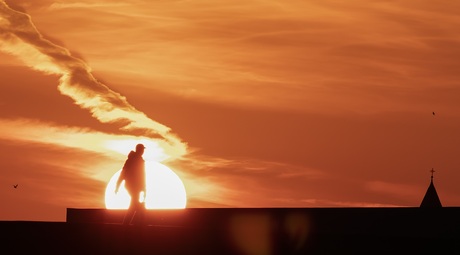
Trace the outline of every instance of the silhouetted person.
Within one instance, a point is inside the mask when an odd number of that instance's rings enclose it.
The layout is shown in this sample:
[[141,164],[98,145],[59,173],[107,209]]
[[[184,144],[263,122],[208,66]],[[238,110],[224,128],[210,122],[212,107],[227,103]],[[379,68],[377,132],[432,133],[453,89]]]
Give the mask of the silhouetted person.
[[[127,212],[123,221],[123,224],[128,224],[132,221],[138,223],[142,220],[145,208],[146,185],[145,174],[145,162],[142,156],[144,152],[145,146],[142,144],[137,144],[135,151],[131,151],[128,156],[127,160],[125,162],[118,179],[116,185],[115,193],[117,193],[122,182],[124,180],[124,185],[129,194],[131,198],[130,204]],[[144,195],[142,203],[140,200],[141,193],[142,191]]]

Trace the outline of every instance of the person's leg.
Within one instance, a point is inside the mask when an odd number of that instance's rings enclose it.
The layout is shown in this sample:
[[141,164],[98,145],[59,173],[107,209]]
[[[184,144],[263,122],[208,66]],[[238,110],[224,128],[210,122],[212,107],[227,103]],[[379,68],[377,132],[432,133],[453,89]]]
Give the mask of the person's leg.
[[132,192],[131,195],[130,209],[129,207],[130,214],[128,219],[128,224],[133,224],[139,207],[139,200],[140,196],[139,192]]
[[145,212],[146,208],[145,207],[145,203],[141,202],[140,201],[137,205],[136,210],[135,220],[135,224],[140,225],[144,225],[145,216]]
[[133,201],[134,214],[132,217],[132,224],[134,224],[138,225],[143,224],[144,221],[145,205],[144,203],[139,201],[140,196],[140,192],[135,192],[136,195],[132,196],[136,199],[134,200]]
[[139,198],[139,194],[136,195],[136,192],[131,192],[129,189],[128,192],[131,198],[129,206],[129,208],[128,208],[123,221],[123,225],[126,225],[131,224],[132,220],[133,219],[136,212],[137,202],[138,204]]
[[123,225],[127,225],[130,224],[131,220],[133,216],[134,211],[132,207],[128,208],[125,214],[123,221]]

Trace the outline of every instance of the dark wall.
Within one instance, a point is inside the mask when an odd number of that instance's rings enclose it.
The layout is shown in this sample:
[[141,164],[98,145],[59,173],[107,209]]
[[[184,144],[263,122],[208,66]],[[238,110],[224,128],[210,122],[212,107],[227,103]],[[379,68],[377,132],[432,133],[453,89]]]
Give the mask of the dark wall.
[[42,252],[49,254],[249,254],[383,254],[460,254],[460,207],[445,207],[432,209],[418,208],[189,208],[182,210],[155,210],[146,212],[141,224],[124,226],[120,224],[125,216],[125,210],[85,209],[67,209],[67,222],[0,222],[0,228],[3,236],[2,245],[17,254],[22,254]]

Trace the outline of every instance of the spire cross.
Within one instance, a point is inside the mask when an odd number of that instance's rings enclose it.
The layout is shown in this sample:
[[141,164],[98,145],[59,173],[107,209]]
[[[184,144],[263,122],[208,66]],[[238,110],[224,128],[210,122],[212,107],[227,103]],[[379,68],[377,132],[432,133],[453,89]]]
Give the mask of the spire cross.
[[431,179],[433,179],[433,175],[435,171],[433,167],[430,171],[431,173]]

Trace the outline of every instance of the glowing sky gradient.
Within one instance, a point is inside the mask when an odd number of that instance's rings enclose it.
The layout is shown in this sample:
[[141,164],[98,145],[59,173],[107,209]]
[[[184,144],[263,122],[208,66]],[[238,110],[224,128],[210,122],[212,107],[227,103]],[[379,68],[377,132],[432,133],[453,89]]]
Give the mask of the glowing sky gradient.
[[0,220],[65,220],[65,208],[104,208],[104,190],[110,178],[122,165],[127,153],[139,141],[147,143],[146,158],[167,164],[183,181],[188,195],[187,207],[331,207],[364,206],[419,206],[430,181],[430,169],[435,168],[435,185],[444,206],[458,206],[460,202],[460,160],[458,156],[460,141],[460,3],[455,1],[437,2],[404,0],[398,1],[315,1],[247,0],[218,1],[82,0],[78,1],[28,0],[0,0]]

